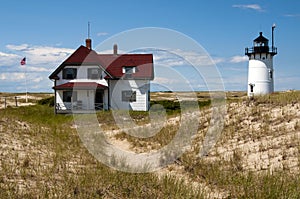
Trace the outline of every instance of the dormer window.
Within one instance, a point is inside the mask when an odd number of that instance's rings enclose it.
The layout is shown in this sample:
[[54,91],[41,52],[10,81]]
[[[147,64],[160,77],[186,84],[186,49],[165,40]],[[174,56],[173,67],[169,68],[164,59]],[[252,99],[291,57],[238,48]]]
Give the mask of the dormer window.
[[88,79],[102,79],[102,70],[99,68],[88,68]]
[[122,68],[123,75],[124,73],[126,78],[131,78],[132,76],[132,74],[136,73],[136,67],[134,66],[126,66]]
[[77,75],[77,69],[75,68],[66,68],[64,69],[63,70],[63,79],[75,79]]

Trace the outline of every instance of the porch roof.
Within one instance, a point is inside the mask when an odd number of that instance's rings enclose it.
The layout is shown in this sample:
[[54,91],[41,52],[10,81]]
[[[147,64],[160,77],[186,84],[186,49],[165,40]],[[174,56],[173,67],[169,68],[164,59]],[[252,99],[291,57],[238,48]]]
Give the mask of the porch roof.
[[94,82],[70,82],[56,86],[53,87],[53,89],[58,90],[88,90],[103,89],[107,89],[108,87],[104,85]]

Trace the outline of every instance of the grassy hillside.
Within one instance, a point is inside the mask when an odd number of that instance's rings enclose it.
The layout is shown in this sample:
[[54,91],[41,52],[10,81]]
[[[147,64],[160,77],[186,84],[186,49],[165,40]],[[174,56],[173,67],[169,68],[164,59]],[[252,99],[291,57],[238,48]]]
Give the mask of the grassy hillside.
[[[0,198],[169,198],[201,198],[197,190],[193,191],[187,186],[183,185],[183,182],[172,177],[165,177],[159,180],[155,174],[132,174],[115,171],[101,164],[92,156],[87,151],[82,144],[73,125],[72,116],[64,115],[54,115],[52,107],[38,105],[33,106],[14,108],[10,108],[0,111],[0,160]],[[103,112],[106,115],[110,114]]]
[[[205,157],[199,157],[198,153],[210,123],[210,105],[208,95],[198,94],[201,115],[198,133],[194,138],[192,147],[180,158],[173,164],[155,173],[133,174],[116,171],[98,162],[86,149],[79,138],[71,115],[54,115],[52,107],[45,105],[39,105],[20,107],[11,107],[0,110],[0,198],[300,198],[300,170],[300,92],[290,92],[288,93],[278,93],[268,96],[258,97],[251,101],[244,97],[244,93],[227,93],[227,111],[224,129],[220,138],[216,144]],[[172,121],[160,132],[152,138],[134,138],[117,129],[111,113],[107,111],[97,113],[98,121],[109,132],[114,131],[110,138],[117,144],[125,144],[131,150],[137,152],[145,152],[151,150],[156,150],[165,145],[172,139],[178,128],[180,116],[177,105],[166,93],[160,94],[155,92],[154,103],[161,103],[169,107],[168,120]],[[139,125],[145,125],[149,120],[147,113],[132,111],[131,115]]]

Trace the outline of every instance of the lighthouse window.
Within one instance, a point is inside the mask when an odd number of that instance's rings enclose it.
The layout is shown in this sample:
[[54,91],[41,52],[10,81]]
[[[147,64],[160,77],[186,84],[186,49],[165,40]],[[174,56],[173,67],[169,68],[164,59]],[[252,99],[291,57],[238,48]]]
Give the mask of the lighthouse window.
[[250,85],[250,92],[253,92],[253,85]]
[[250,88],[250,92],[253,93],[254,87],[255,84],[249,84]]
[[271,70],[270,69],[269,74],[270,79],[274,78],[273,77],[273,71]]

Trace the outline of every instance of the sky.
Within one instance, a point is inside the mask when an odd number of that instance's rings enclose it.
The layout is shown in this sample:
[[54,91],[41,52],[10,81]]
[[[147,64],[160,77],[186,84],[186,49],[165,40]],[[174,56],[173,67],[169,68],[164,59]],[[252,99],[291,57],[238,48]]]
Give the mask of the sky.
[[[87,0],[83,1],[71,0],[60,0],[42,1],[28,0],[24,1],[10,0],[1,3],[0,12],[1,21],[0,54],[0,92],[52,92],[53,82],[47,78],[63,61],[81,45],[85,45],[85,40],[88,36],[87,25],[90,21],[90,35],[93,47],[101,52],[108,52],[103,48],[107,43],[112,46],[115,38],[131,30],[153,27],[186,37],[187,43],[192,41],[197,44],[203,53],[207,53],[218,71],[224,85],[224,89],[229,91],[247,91],[247,75],[248,59],[244,54],[246,47],[252,47],[253,41],[261,31],[271,42],[271,27],[275,22],[275,45],[278,49],[278,53],[274,58],[274,68],[275,90],[280,91],[291,89],[300,90],[300,58],[299,54],[300,38],[300,1],[294,0],[255,0],[251,1],[241,0],[194,0],[178,1],[154,0],[142,1],[138,0],[118,1]],[[175,39],[173,45],[169,45],[167,51],[155,50],[154,55],[154,66],[158,77],[153,81],[158,84],[164,82],[167,86],[179,84],[174,76],[168,75],[160,79],[158,73],[165,73],[172,68],[177,68],[177,72],[184,73],[185,78],[189,78],[194,90],[207,90],[206,80],[192,82],[197,78],[189,68],[186,60],[180,68],[177,64],[184,58],[201,61],[195,53],[195,49],[183,47],[185,39],[180,42]],[[149,34],[140,37],[152,44],[152,40],[164,43],[168,36],[154,38]],[[20,61],[25,56],[27,60],[26,65],[20,65]],[[124,46],[118,44],[120,51],[126,51]]]

